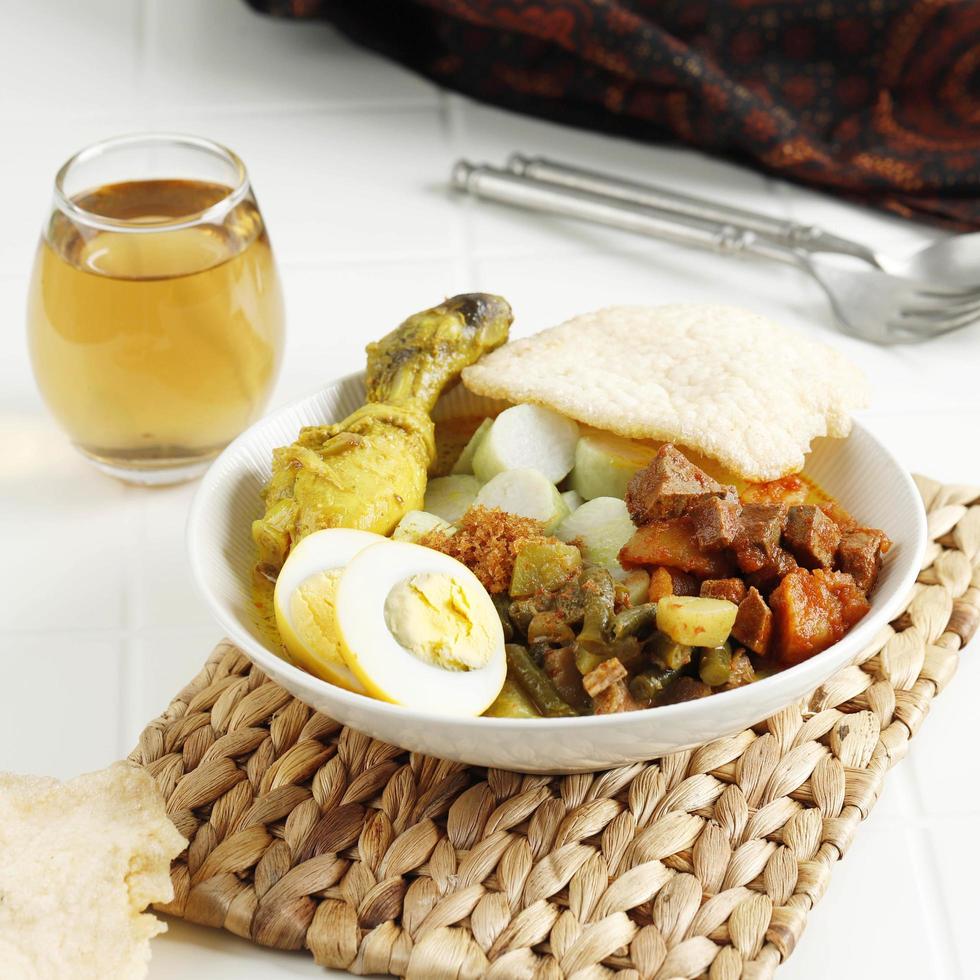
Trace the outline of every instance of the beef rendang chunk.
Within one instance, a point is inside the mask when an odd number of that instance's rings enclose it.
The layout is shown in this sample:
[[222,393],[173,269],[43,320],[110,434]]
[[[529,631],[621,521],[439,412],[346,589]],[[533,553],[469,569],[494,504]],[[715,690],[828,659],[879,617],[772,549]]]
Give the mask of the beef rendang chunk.
[[673,445],[665,444],[648,467],[633,476],[625,498],[637,530],[619,554],[625,568],[644,566],[651,570],[650,601],[681,592],[730,601],[739,607],[730,636],[755,657],[772,658],[786,666],[812,657],[840,639],[869,609],[868,595],[874,587],[889,540],[882,531],[861,527],[836,504],[827,500],[818,506],[800,501],[788,505],[771,495],[760,499],[750,484],[742,501],[733,487],[720,484],[684,457]]
[[790,506],[784,535],[787,545],[799,563],[809,569],[820,567],[826,569],[832,567],[841,537],[840,529],[821,509],[813,505],[802,505]]
[[727,497],[736,496],[734,488],[722,486],[701,469],[693,464],[671,444],[667,443],[662,446],[648,466],[634,475],[627,486],[625,501],[633,522],[640,527],[654,520],[678,517],[686,514],[691,504],[707,496]]
[[688,512],[694,522],[696,538],[700,547],[705,550],[715,551],[730,547],[734,542],[738,529],[738,523],[741,507],[737,497],[733,494],[729,496],[705,496],[690,505]]
[[772,611],[757,589],[753,587],[739,605],[738,611],[732,630],[732,637],[755,654],[765,655],[768,651],[772,630],[773,616]]
[[700,586],[700,596],[727,600],[737,605],[747,596],[747,586],[742,579],[735,577],[721,579],[705,579]]
[[876,584],[882,561],[882,555],[890,544],[884,533],[875,529],[858,528],[846,532],[842,535],[837,554],[840,569],[851,575],[858,586],[867,593],[871,591]]
[[747,573],[761,571],[768,566],[772,567],[780,545],[780,538],[787,519],[787,509],[781,505],[756,503],[744,506],[739,517],[738,528],[733,544],[736,560],[741,570]]

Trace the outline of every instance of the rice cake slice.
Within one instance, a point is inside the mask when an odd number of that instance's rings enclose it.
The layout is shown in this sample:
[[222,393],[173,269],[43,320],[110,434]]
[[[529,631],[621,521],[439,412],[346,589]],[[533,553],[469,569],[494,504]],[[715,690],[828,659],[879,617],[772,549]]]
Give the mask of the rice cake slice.
[[868,403],[867,383],[859,370],[834,349],[789,331],[750,311],[722,305],[679,304],[654,307],[616,306],[585,314],[528,338],[511,342],[462,372],[465,385],[480,396],[545,405],[583,423],[631,438],[671,441],[711,457],[747,481],[768,481],[801,470],[812,440],[819,436],[845,437],[851,429],[850,412]]

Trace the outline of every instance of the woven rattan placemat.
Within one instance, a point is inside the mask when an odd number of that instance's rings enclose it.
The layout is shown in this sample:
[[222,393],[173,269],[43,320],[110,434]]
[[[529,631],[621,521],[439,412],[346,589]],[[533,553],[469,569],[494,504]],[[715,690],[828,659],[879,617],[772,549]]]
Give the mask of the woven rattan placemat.
[[431,978],[496,977],[767,977],[792,952],[833,871],[881,791],[887,770],[903,758],[933,699],[957,670],[958,654],[980,620],[980,487],[946,486],[917,477],[928,512],[931,543],[909,607],[859,658],[811,696],[751,730],[667,757],[596,774],[545,777],[474,768],[409,753],[341,726],[290,697],[228,643],[219,644],[200,673],[145,730],[131,758],[147,767],[162,788],[169,812],[191,845],[172,867],[176,898],[161,911],[236,933],[266,946],[309,950],[318,963],[359,973]]

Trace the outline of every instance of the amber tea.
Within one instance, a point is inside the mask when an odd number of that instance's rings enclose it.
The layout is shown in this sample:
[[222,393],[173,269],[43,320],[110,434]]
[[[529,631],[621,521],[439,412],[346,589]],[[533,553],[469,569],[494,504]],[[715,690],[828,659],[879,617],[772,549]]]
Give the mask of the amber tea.
[[135,476],[139,482],[168,482],[146,474],[170,471],[181,479],[196,462],[209,459],[260,414],[276,376],[283,335],[283,313],[280,286],[262,217],[250,193],[216,217],[208,213],[229,196],[231,187],[202,180],[152,179],[109,183],[71,198],[72,209],[55,209],[39,248],[29,297],[28,320],[31,353],[37,382],[48,405],[81,451],[116,475]]

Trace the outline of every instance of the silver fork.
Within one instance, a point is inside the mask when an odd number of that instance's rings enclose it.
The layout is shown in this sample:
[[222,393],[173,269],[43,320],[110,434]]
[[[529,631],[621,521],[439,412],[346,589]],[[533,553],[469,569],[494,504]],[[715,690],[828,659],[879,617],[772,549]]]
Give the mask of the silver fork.
[[452,168],[452,185],[477,197],[553,214],[576,218],[653,237],[731,255],[754,255],[789,263],[809,273],[824,290],[840,323],[851,334],[881,344],[917,341],[955,330],[980,320],[980,289],[966,286],[944,286],[930,282],[896,276],[874,268],[858,269],[840,268],[818,254],[780,244],[735,221],[722,222],[628,202],[608,195],[554,184],[517,173],[461,160]]
[[948,286],[980,288],[980,232],[948,235],[904,255],[898,255],[873,249],[864,244],[833,234],[822,228],[732,206],[722,202],[683,194],[672,189],[595,171],[540,156],[532,157],[515,152],[508,158],[507,168],[513,172],[551,183],[610,196],[626,202],[665,210],[677,214],[724,222],[735,222],[779,244],[805,251],[844,255],[856,258],[879,270],[907,278],[940,281]]

